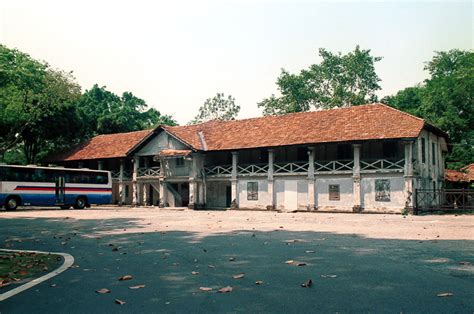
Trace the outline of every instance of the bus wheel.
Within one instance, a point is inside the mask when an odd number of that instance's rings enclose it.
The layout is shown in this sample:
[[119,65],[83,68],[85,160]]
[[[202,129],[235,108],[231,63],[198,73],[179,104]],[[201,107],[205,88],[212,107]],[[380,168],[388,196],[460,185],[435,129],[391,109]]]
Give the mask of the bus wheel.
[[74,207],[76,209],[84,209],[86,205],[87,204],[86,199],[85,197],[78,197],[75,202]]
[[19,204],[19,199],[16,197],[11,197],[7,199],[5,205],[6,210],[12,211],[10,210],[16,210]]

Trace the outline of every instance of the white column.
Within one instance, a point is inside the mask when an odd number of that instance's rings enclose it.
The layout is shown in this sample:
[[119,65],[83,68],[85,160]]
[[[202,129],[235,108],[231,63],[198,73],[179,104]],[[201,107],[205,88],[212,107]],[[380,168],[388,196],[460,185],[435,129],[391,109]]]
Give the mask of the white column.
[[164,180],[162,179],[160,179],[159,184],[159,207],[161,208],[166,207],[167,199],[166,189],[165,184],[166,184]]
[[236,208],[238,208],[238,189],[237,184],[238,186],[237,173],[238,153],[239,152],[232,152],[232,168],[231,189],[231,207]]
[[189,182],[189,199],[188,208],[191,209],[196,209],[197,200],[197,196],[196,198],[198,192],[197,187],[196,176],[197,178],[197,160],[198,156],[194,155],[190,158],[192,158],[190,173]]
[[361,185],[360,164],[360,156],[361,144],[353,144],[354,157],[353,174],[353,195],[354,201],[353,210],[354,212],[358,212],[362,211],[361,198],[361,190],[360,183]]
[[316,209],[315,198],[315,171],[314,167],[315,153],[315,148],[313,147],[309,147],[308,150],[308,178],[307,176],[308,184],[308,210],[314,210]]
[[275,204],[274,183],[274,150],[269,148],[268,153],[268,193],[270,197],[270,203],[267,207],[267,209],[272,210],[276,209],[275,208]]
[[139,205],[139,190],[140,186],[137,182],[137,180],[139,165],[140,160],[138,156],[137,155],[134,159],[133,167],[132,182],[133,187],[132,190],[132,204],[135,206]]
[[124,165],[125,161],[120,159],[119,181],[119,204],[120,206],[124,204],[125,202],[125,194],[123,181],[124,175]]
[[104,168],[104,161],[100,160],[98,162],[98,170],[103,170]]
[[407,140],[404,147],[405,159],[404,174],[404,178],[405,184],[404,191],[406,199],[405,204],[405,210],[413,214],[414,201],[413,203],[414,198],[413,181],[414,176],[413,165],[413,142]]

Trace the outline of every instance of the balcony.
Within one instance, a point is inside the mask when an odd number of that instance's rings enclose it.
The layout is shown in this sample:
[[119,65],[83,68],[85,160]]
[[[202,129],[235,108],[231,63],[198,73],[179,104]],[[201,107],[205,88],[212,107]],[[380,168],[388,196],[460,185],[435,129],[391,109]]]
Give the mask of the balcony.
[[[405,159],[395,160],[379,159],[373,160],[360,160],[360,173],[390,172],[404,172]],[[335,160],[333,161],[318,161],[314,162],[314,174],[349,174],[353,172],[354,160]],[[309,162],[289,162],[285,163],[274,163],[273,167],[275,176],[284,175],[307,175],[309,168]],[[269,164],[239,164],[237,167],[237,176],[264,176],[268,174]],[[207,166],[203,168],[207,177],[231,177],[232,173],[232,165],[219,165],[215,166]]]
[[137,178],[143,179],[154,178],[160,177],[162,175],[161,168],[162,167],[151,167],[147,168],[143,167],[138,169]]
[[[111,174],[112,180],[117,181],[119,180],[120,176],[120,171],[118,170],[116,171],[111,171]],[[123,180],[128,181],[126,180],[131,180],[132,176],[132,172],[130,171],[124,171],[123,174]]]

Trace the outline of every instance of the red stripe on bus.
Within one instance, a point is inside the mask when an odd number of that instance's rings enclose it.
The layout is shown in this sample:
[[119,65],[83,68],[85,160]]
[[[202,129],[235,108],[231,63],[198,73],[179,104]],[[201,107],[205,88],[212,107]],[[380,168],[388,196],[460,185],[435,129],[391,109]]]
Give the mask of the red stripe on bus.
[[[69,187],[71,188],[66,187],[65,190],[66,192],[69,191],[92,192],[111,192],[111,188],[79,188]],[[18,186],[13,190],[20,191],[55,191],[55,187],[26,187]]]

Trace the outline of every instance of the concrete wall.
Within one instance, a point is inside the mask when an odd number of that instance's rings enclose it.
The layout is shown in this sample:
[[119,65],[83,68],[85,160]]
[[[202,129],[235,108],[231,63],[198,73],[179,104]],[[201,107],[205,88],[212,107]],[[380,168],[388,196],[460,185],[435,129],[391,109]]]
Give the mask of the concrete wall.
[[[386,212],[395,212],[400,213],[404,208],[407,197],[404,190],[405,182],[403,174],[384,175],[378,174],[367,174],[362,177],[361,182],[361,204],[365,211]],[[390,181],[390,201],[376,201],[375,182],[378,179],[385,179]]]
[[[271,205],[271,197],[268,192],[268,180],[261,178],[240,178],[238,181],[238,203],[240,208],[249,208],[266,209],[268,205]],[[258,200],[247,200],[247,182],[258,182]]]
[[[319,176],[316,178],[315,191],[315,203],[319,210],[333,210],[352,211],[354,203],[353,188],[353,180],[351,175],[334,175],[330,176]],[[340,200],[329,200],[329,185],[339,185],[340,191]]]
[[275,201],[275,205],[276,209],[286,211],[290,211],[300,209],[306,209],[308,204],[308,199],[307,192],[308,194],[307,179],[304,177],[293,178],[285,177],[276,177],[274,181]]

